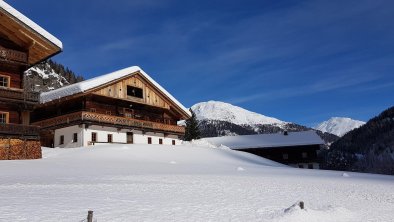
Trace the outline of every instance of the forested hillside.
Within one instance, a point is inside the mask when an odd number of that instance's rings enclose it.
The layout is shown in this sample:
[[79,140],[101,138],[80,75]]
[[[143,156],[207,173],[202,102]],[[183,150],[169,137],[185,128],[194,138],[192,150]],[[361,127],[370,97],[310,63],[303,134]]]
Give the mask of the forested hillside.
[[325,153],[325,161],[323,165],[325,169],[343,170],[389,174],[394,174],[394,107],[391,107],[376,117],[370,120],[364,125],[349,132],[332,144],[330,150]]

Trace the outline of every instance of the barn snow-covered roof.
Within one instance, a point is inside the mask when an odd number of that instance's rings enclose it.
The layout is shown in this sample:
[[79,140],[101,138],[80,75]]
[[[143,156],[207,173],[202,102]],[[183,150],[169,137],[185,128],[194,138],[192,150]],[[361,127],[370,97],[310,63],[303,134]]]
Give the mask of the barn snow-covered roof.
[[139,67],[137,66],[132,66],[127,68],[126,68],[110,73],[103,75],[87,80],[77,83],[73,84],[47,92],[41,93],[40,98],[40,103],[44,103],[63,98],[69,96],[88,91],[96,88],[103,85],[117,80],[132,74],[135,73],[140,73],[144,77],[160,91],[166,96],[181,109],[190,116],[190,111],[186,108],[166,90]]
[[320,145],[325,143],[315,131],[311,130],[312,131],[292,132],[288,132],[286,136],[284,133],[268,134],[245,135],[235,136],[227,136],[219,137],[205,138],[203,139],[216,146],[223,145],[232,149],[237,149],[260,148],[268,148],[281,147],[292,146],[315,145]]

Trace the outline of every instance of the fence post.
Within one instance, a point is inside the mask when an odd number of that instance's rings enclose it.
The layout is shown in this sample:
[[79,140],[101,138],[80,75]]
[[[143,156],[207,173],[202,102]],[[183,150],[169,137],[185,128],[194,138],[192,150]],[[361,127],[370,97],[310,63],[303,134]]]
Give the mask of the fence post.
[[304,209],[304,203],[305,202],[301,201],[299,203],[300,208],[303,209]]
[[93,211],[91,210],[88,211],[87,222],[93,222]]

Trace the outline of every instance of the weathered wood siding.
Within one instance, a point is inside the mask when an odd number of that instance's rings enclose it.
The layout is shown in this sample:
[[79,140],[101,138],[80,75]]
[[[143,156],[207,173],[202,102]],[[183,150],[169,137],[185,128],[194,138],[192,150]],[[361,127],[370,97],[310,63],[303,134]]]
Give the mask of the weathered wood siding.
[[0,75],[10,77],[10,87],[13,88],[21,88],[23,87],[21,73],[18,69],[13,67],[7,66],[0,64]]
[[[128,100],[149,105],[163,108],[170,109],[169,103],[158,91],[154,89],[154,87],[144,80],[139,74],[136,74],[131,77],[118,82],[106,87],[93,92],[95,94],[110,97]],[[127,85],[143,89],[143,98],[139,98],[127,95]]]
[[20,119],[21,121],[20,113],[14,109],[9,107],[6,105],[0,104],[0,112],[5,112],[9,113],[8,115],[9,119],[9,123],[15,124],[19,124],[21,123]]

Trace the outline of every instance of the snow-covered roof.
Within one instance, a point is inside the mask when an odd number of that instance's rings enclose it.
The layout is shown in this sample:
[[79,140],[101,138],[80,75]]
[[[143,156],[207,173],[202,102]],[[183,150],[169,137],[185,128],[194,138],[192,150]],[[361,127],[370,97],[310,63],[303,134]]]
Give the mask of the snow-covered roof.
[[2,9],[27,26],[57,46],[61,49],[62,49],[62,42],[44,29],[28,18],[24,15],[2,0],[0,0],[0,9]]
[[173,102],[186,113],[189,115],[191,115],[190,111],[186,108],[166,90],[146,73],[138,66],[132,66],[127,68],[126,68],[107,74],[103,75],[87,80],[77,83],[73,84],[51,91],[41,93],[40,99],[40,103],[44,103],[48,102],[65,97],[84,92],[95,88],[118,79],[122,78],[131,74],[139,72],[142,75],[150,82],[160,91],[163,93]]
[[284,135],[284,133],[268,134],[247,135],[233,136],[214,137],[210,138],[205,138],[203,139],[214,145],[217,146],[223,145],[232,149],[262,148],[282,147],[289,146],[296,146],[309,145],[324,144],[323,140],[317,135],[315,131],[311,130],[312,131],[292,132],[288,132],[288,135]]

